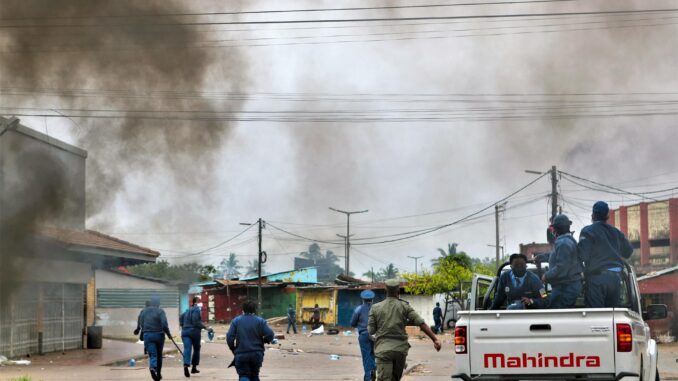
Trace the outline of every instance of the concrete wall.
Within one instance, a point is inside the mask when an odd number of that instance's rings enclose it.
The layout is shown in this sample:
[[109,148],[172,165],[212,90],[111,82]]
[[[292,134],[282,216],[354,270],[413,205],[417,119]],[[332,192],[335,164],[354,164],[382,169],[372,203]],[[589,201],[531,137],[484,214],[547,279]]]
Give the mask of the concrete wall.
[[[131,336],[137,324],[137,319],[141,308],[96,308],[96,324],[103,327],[103,334],[106,336]],[[177,286],[169,285],[164,283],[138,278],[104,270],[96,270],[95,274],[96,278],[96,289],[159,289],[176,290]],[[178,317],[180,313],[179,308],[175,307],[171,308],[164,308],[172,334],[179,334],[179,326]]]
[[[431,296],[423,295],[417,295],[401,294],[400,298],[408,302],[414,308],[416,312],[424,318],[426,323],[433,328],[434,323],[433,318],[433,310],[436,302],[439,302],[444,314],[445,312],[445,296],[441,294]],[[445,329],[447,329],[447,322],[455,318],[451,305],[447,313],[443,327]]]
[[[35,186],[36,182],[44,179],[36,177],[36,173],[60,174],[63,181],[63,199],[57,200],[59,210],[50,216],[46,223],[68,229],[81,230],[85,229],[85,168],[86,152],[58,141],[36,131],[27,128],[20,125],[16,130],[8,130],[0,136],[0,210],[4,211],[2,215],[10,215],[13,210],[18,210],[29,205],[23,205],[20,201],[36,202],[29,197],[17,198],[21,194],[25,195],[37,190]],[[44,164],[43,170],[38,169],[38,164]]]

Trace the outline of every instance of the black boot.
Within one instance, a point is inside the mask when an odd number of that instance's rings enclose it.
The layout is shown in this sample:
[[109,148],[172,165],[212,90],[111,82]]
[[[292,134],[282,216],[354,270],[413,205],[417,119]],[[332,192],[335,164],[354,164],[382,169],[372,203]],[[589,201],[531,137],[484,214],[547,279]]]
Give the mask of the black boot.
[[189,366],[188,365],[184,365],[184,376],[187,378],[191,377],[190,376],[189,370]]
[[196,374],[201,372],[198,370],[196,365],[193,365],[191,371],[191,373]]
[[160,380],[157,372],[155,368],[150,368],[150,372],[151,376],[154,381],[158,381]]

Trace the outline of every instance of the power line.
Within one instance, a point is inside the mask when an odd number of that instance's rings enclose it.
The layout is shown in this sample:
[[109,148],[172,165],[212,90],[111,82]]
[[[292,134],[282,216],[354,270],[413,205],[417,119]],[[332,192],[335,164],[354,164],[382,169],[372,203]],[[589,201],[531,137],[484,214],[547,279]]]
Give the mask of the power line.
[[[611,189],[625,194],[637,196],[645,199],[649,199],[655,201],[659,201],[659,200],[645,195],[641,193],[632,192],[628,191],[612,186],[604,184],[577,176],[561,171],[557,171],[562,175],[572,178],[587,182],[601,187]],[[592,188],[590,189],[594,190],[611,193],[608,191],[603,189],[599,189]],[[580,184],[576,184],[582,186],[587,186]],[[573,181],[570,178],[569,181]]]
[[349,11],[383,10],[406,9],[440,8],[447,7],[470,6],[505,5],[540,3],[572,2],[577,0],[526,0],[522,1],[504,1],[464,3],[443,3],[411,5],[385,6],[363,7],[325,8],[290,9],[270,10],[236,11],[212,12],[182,13],[147,14],[107,15],[73,16],[50,16],[28,17],[20,17],[0,18],[0,21],[39,20],[72,20],[83,19],[130,18],[167,17],[212,16],[236,15],[251,14],[271,14],[292,13],[315,12]]
[[[399,17],[348,18],[324,19],[271,20],[251,21],[200,22],[153,23],[144,23],[143,26],[147,27],[156,26],[160,27],[193,26],[226,25],[257,25],[280,24],[321,23],[352,23],[369,22],[392,21],[416,21],[439,20],[497,19],[510,19],[522,17],[550,17],[605,15],[636,14],[667,12],[673,12],[678,11],[678,8],[667,8],[665,9],[623,10],[613,11],[597,11],[563,12],[525,13],[501,14],[469,15],[441,16]],[[0,25],[0,29],[58,28],[104,28],[138,26],[138,23],[128,23],[126,24],[68,24],[22,25],[18,24],[10,25]]]

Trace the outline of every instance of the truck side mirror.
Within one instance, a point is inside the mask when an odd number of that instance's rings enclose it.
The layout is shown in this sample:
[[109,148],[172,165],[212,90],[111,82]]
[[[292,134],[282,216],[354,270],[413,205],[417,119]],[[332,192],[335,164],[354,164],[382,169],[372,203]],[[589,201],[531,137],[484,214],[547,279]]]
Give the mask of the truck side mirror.
[[666,304],[652,304],[647,307],[646,311],[643,312],[643,318],[645,321],[652,320],[657,320],[666,318],[668,315],[668,310]]

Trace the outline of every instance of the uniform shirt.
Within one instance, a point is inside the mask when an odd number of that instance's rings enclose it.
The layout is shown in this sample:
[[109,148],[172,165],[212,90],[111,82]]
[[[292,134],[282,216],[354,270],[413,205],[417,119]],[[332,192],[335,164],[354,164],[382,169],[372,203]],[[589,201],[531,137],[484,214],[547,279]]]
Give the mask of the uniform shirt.
[[442,310],[439,306],[435,306],[433,310],[433,315],[434,319],[438,319],[442,318]]
[[165,311],[157,306],[151,306],[146,308],[139,318],[141,327],[145,333],[154,332],[165,332],[168,336],[170,333],[166,316]]
[[292,307],[288,307],[287,312],[288,321],[293,322],[295,321],[296,314],[296,310]]
[[182,328],[186,329],[190,329],[194,328],[199,329],[208,329],[203,323],[201,319],[201,307],[194,305],[185,312],[181,314],[179,321]]
[[237,354],[260,351],[265,352],[264,343],[271,342],[274,338],[274,333],[264,319],[253,314],[245,314],[237,317],[232,321],[227,336],[227,343],[230,349]]
[[633,248],[628,240],[620,230],[610,225],[603,221],[597,221],[583,228],[580,234],[578,248],[580,259],[585,264],[585,272],[588,274],[595,274],[607,270],[615,268],[623,268],[623,262],[621,258],[629,259],[633,252]]
[[502,273],[498,282],[496,294],[490,309],[498,309],[505,303],[510,304],[524,297],[535,299],[541,298],[541,292],[544,287],[540,279],[534,274],[528,271],[522,278],[515,277],[512,270]]
[[549,270],[544,274],[548,282],[555,284],[567,283],[581,280],[581,275],[583,268],[577,252],[577,244],[571,233],[560,235],[556,238],[553,252],[550,253],[548,261],[549,263]]
[[351,327],[358,328],[358,332],[361,333],[367,330],[369,317],[369,312],[371,308],[371,304],[365,303],[355,308],[351,320]]
[[379,354],[392,351],[405,351],[409,350],[408,337],[404,327],[409,324],[419,326],[425,323],[423,319],[418,315],[410,305],[406,302],[394,297],[387,297],[384,301],[374,304],[369,311],[368,328],[369,335],[375,335],[375,354]]

